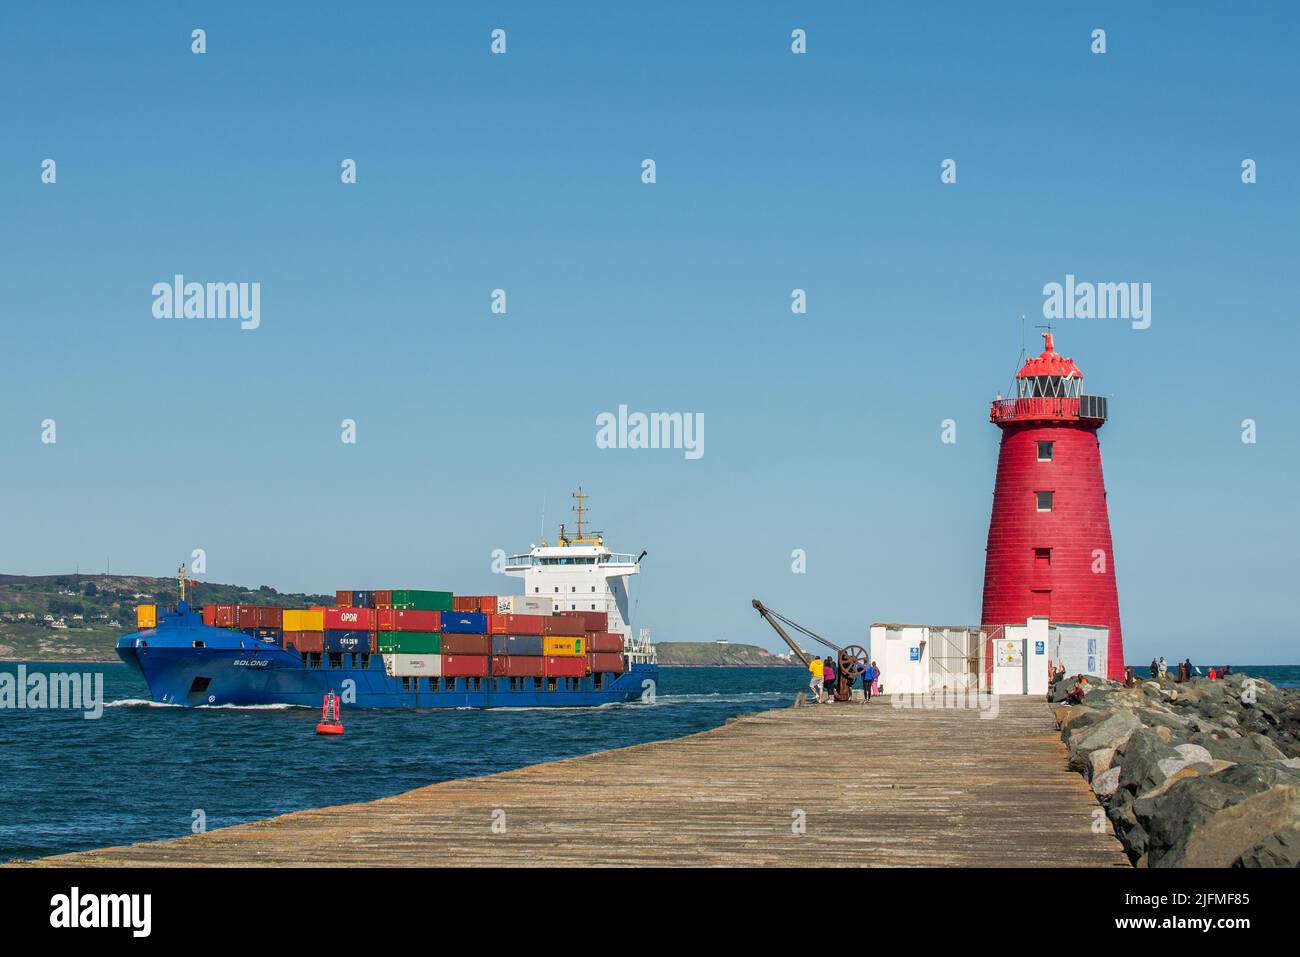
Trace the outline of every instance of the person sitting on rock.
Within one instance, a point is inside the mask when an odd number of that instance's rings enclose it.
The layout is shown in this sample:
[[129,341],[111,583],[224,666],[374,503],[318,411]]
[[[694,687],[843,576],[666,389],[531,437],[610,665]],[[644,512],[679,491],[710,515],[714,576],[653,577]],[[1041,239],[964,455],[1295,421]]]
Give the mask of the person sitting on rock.
[[1217,679],[1218,675],[1216,669],[1211,665],[1208,672],[1208,679],[1212,681]]
[[1132,666],[1126,666],[1124,672],[1124,677],[1123,682],[1125,687],[1132,688],[1135,683],[1135,679]]
[[1070,691],[1066,697],[1067,702],[1072,705],[1077,705],[1081,703],[1087,690],[1086,685],[1087,677],[1080,676],[1076,682],[1075,687]]

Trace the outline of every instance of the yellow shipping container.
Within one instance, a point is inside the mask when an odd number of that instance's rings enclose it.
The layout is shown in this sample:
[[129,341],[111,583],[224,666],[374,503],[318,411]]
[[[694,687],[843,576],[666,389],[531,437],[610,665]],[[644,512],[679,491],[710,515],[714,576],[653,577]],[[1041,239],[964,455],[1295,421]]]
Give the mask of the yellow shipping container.
[[157,606],[154,604],[143,604],[137,606],[137,630],[157,627]]
[[557,657],[566,656],[574,657],[583,655],[586,650],[586,642],[584,637],[552,637],[544,637],[544,655]]
[[300,609],[286,609],[282,612],[282,630],[287,631],[306,631],[319,632],[324,630],[324,608]]

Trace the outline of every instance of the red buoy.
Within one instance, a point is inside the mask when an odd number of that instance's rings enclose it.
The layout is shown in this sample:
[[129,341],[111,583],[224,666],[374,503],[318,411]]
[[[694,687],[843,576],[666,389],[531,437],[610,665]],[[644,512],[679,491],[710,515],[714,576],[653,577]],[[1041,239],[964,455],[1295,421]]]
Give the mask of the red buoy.
[[341,721],[341,704],[336,694],[329,691],[323,701],[321,721],[316,725],[316,734],[339,735],[344,734],[344,727]]
[[1016,377],[1017,396],[992,403],[991,419],[1002,431],[987,548],[981,622],[989,629],[1008,624],[1024,624],[1029,617],[1046,616],[1049,621],[1108,627],[1105,676],[1122,680],[1125,668],[1110,525],[1097,432],[1108,417],[1105,398],[1082,394],[1083,374],[1072,360],[1055,352],[1051,332],[1046,332],[1044,353],[1028,359]]

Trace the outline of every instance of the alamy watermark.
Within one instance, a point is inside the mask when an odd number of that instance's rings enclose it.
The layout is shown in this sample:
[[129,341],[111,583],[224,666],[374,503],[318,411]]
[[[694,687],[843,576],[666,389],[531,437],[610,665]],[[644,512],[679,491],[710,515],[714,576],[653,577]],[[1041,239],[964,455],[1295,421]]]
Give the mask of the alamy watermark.
[[1151,282],[1131,282],[1107,283],[1077,282],[1074,274],[1067,274],[1064,283],[1050,282],[1043,286],[1044,303],[1043,314],[1046,319],[1081,319],[1090,318],[1131,320],[1133,329],[1147,329],[1151,323]]
[[186,282],[183,274],[176,274],[171,283],[159,282],[152,286],[153,304],[152,313],[155,318],[166,319],[238,319],[243,330],[257,329],[260,324],[260,282]]
[[101,718],[104,709],[103,672],[72,673],[36,671],[29,673],[25,664],[19,664],[15,673],[0,672],[0,709],[31,710],[57,709],[80,710],[86,720]]
[[947,687],[938,681],[928,691],[911,693],[894,692],[890,696],[892,708],[904,710],[977,710],[981,719],[997,718],[999,711],[999,695],[985,693],[974,687],[965,688]]
[[682,449],[687,460],[700,459],[704,453],[704,418],[701,412],[646,413],[629,411],[627,405],[619,405],[617,414],[610,412],[601,412],[596,417],[597,432],[595,438],[597,447],[603,449]]

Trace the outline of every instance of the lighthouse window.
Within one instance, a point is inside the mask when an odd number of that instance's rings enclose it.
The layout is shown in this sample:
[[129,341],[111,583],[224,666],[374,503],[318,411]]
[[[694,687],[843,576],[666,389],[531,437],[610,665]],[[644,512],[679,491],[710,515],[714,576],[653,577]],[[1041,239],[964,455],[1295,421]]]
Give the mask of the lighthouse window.
[[1053,496],[1055,494],[1051,491],[1036,491],[1037,511],[1042,512],[1049,512],[1053,510]]
[[1051,548],[1034,548],[1035,565],[1038,567],[1050,567],[1051,563]]
[[1054,442],[1050,441],[1037,441],[1037,457],[1038,461],[1053,461],[1053,450]]

